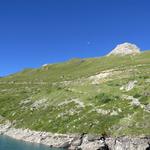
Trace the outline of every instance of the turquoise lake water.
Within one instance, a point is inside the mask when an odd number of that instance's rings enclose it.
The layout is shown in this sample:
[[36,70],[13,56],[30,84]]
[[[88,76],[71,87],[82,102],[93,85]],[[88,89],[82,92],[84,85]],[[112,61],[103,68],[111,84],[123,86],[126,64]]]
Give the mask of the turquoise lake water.
[[0,150],[63,150],[61,149],[57,149],[51,148],[47,146],[38,144],[34,144],[30,143],[17,140],[11,138],[6,136],[0,135]]

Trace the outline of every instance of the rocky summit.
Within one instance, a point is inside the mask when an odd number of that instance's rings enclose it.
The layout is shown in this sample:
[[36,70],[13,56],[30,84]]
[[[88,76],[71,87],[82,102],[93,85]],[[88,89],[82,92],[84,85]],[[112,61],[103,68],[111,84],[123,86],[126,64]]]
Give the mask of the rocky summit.
[[139,48],[134,44],[129,43],[125,42],[127,43],[120,44],[116,46],[117,47],[113,49],[107,56],[114,55],[124,56],[125,55],[133,55],[141,53],[140,52],[140,48]]

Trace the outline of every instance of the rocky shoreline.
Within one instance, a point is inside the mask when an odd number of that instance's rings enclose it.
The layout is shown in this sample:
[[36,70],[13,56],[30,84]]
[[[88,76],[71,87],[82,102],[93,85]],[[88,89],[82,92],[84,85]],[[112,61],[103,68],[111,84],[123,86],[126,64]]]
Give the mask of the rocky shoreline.
[[70,150],[150,150],[150,145],[147,143],[150,143],[150,137],[126,137],[128,136],[115,138],[113,137],[106,137],[106,140],[105,138],[101,136],[97,136],[86,134],[80,134],[82,135],[76,134],[59,134],[55,133],[55,134],[47,132],[33,131],[32,131],[28,129],[19,129],[13,128],[10,122],[8,122],[4,124],[0,124],[0,134],[2,135],[6,135],[15,139],[25,141],[27,142],[38,143],[50,146],[51,147],[62,148]]

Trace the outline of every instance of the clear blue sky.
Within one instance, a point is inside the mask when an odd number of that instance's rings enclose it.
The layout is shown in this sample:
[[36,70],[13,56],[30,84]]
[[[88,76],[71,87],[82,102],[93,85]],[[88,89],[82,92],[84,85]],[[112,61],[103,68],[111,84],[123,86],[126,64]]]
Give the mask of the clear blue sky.
[[116,44],[128,41],[137,44],[141,49],[145,50],[150,49],[150,0],[0,0],[0,76],[2,76],[19,71],[25,68],[38,67],[46,63],[52,63],[65,61],[72,58],[81,57],[81,58],[88,57],[102,56],[109,52]]

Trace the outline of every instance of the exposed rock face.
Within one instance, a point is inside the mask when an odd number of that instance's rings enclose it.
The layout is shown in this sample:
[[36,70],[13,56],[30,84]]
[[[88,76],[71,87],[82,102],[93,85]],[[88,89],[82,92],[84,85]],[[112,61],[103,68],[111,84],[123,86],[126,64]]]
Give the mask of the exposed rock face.
[[44,107],[42,108],[46,108],[48,105],[47,99],[40,99],[42,100],[38,100],[36,101],[32,104],[31,109],[38,109]]
[[148,112],[150,112],[150,104],[148,104],[145,106],[145,110]]
[[130,102],[131,106],[136,107],[141,106],[139,107],[143,108],[145,107],[140,103],[139,99],[132,97],[134,96],[123,95],[122,98],[128,100],[132,101]]
[[131,81],[127,84],[121,87],[120,90],[123,90],[128,91],[132,90],[137,82],[136,79],[135,81]]
[[124,56],[125,55],[132,55],[139,54],[140,53],[140,49],[134,44],[128,43],[122,43],[124,44],[120,44],[116,46],[117,47],[113,49],[107,56],[114,55]]
[[150,144],[150,137],[140,137],[136,138],[126,137],[111,138],[111,137],[104,139],[102,139],[102,137],[92,135],[94,136],[92,136],[87,134],[83,136],[74,135],[60,134],[54,134],[46,132],[34,131],[32,131],[28,129],[16,129],[12,127],[10,122],[5,123],[7,124],[0,124],[0,134],[3,134],[19,140],[21,140],[29,142],[39,143],[47,145],[51,147],[63,148],[67,148],[69,150],[75,150],[79,149],[84,150],[146,150],[150,147],[149,142]]

